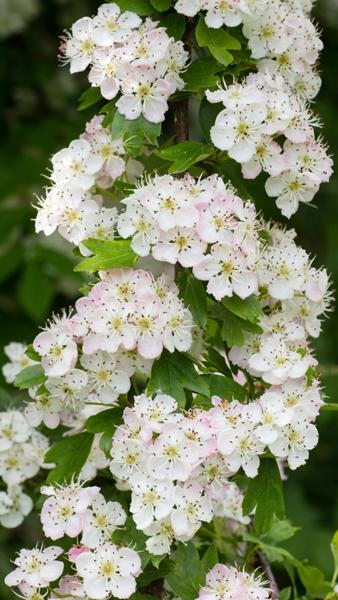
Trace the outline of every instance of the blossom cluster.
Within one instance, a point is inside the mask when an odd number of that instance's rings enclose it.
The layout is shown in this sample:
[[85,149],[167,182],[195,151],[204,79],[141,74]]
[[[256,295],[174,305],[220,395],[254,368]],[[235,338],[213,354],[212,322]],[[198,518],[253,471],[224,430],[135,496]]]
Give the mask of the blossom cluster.
[[[142,170],[141,164],[136,160],[126,159],[122,138],[112,139],[109,130],[103,126],[103,115],[95,117],[87,123],[85,132],[77,139],[72,141],[68,147],[61,150],[52,157],[52,169],[50,175],[51,184],[46,189],[44,197],[39,199],[35,224],[36,233],[42,232],[49,237],[56,229],[61,236],[78,246],[85,238],[91,237],[99,239],[112,239],[114,235],[114,227],[117,217],[117,209],[102,207],[103,199],[99,192],[109,188],[117,178],[124,174],[129,179],[141,174]],[[81,249],[83,253],[89,253],[82,244]]]
[[194,16],[201,10],[206,11],[205,20],[208,27],[219,28],[225,25],[229,27],[235,27],[242,24],[242,31],[247,40],[252,57],[258,61],[257,66],[259,70],[265,70],[272,74],[279,74],[283,76],[286,86],[294,93],[306,99],[313,99],[320,89],[321,81],[315,67],[318,56],[323,46],[316,28],[311,19],[312,0],[277,0],[273,4],[268,0],[231,0],[224,2],[217,0],[178,0],[175,5],[177,11],[188,16]]
[[[289,217],[297,211],[300,202],[311,202],[318,190],[321,183],[329,181],[333,163],[322,140],[315,137],[314,128],[319,122],[302,98],[288,89],[282,76],[262,68],[261,72],[248,75],[244,81],[234,83],[225,88],[206,92],[209,101],[215,103],[222,102],[224,107],[219,113],[211,130],[211,139],[217,148],[227,151],[230,157],[241,164],[243,177],[251,179],[256,177],[263,171],[269,175],[264,186],[268,195],[276,198],[276,203],[284,216]],[[285,137],[281,146],[281,136]]]
[[225,600],[229,598],[233,600],[267,600],[271,597],[270,590],[260,576],[256,574],[250,574],[235,567],[222,564],[216,564],[206,575],[206,585],[200,588],[198,600],[213,600],[216,598],[219,600]]
[[268,449],[278,458],[287,460],[291,469],[295,469],[306,461],[310,450],[317,444],[318,433],[312,422],[320,410],[321,400],[317,382],[308,385],[304,377],[286,385],[272,387],[253,402],[242,404],[236,400],[227,402],[216,396],[212,398],[213,408],[205,411],[196,407],[185,413],[177,412],[177,401],[162,393],[150,398],[144,394],[134,398],[134,406],[125,408],[123,416],[124,423],[117,428],[112,443],[110,469],[115,477],[131,489],[131,501],[130,508],[137,528],[149,536],[146,545],[151,553],[160,555],[169,552],[171,543],[175,540],[186,542],[194,536],[203,522],[210,522],[214,516],[226,517],[245,524],[250,520],[242,514],[242,494],[239,488],[227,479],[242,468],[249,478],[257,475],[261,455]]
[[[48,496],[43,505],[41,513],[41,520],[45,536],[54,541],[65,537],[76,538],[81,534],[81,544],[72,546],[64,558],[72,562],[76,571],[76,575],[62,577],[57,586],[52,592],[51,597],[67,596],[86,597],[99,600],[113,596],[117,598],[129,598],[136,590],[135,578],[141,573],[141,560],[137,552],[130,548],[112,543],[111,538],[114,531],[125,523],[126,515],[119,502],[107,501],[96,486],[84,487],[74,482],[61,487],[45,486],[41,488],[42,494]],[[57,560],[64,551],[58,546],[51,546],[44,549],[36,548],[31,550],[23,549],[15,560],[16,569],[7,575],[5,582],[8,586],[18,587],[22,597],[26,598],[39,597],[43,590],[62,575],[64,567],[63,561]]]
[[44,456],[49,448],[49,440],[32,426],[21,410],[11,409],[0,412],[0,476],[7,489],[0,492],[0,524],[5,527],[12,528],[19,526],[31,511],[33,507],[33,502],[30,496],[24,491],[21,484],[37,475],[41,468],[51,468],[44,460]]
[[65,62],[69,62],[71,73],[83,71],[90,66],[88,80],[93,87],[99,87],[103,97],[110,100],[120,95],[116,103],[118,112],[130,120],[136,119],[142,115],[150,122],[159,123],[163,121],[167,109],[169,96],[184,85],[179,73],[184,69],[189,57],[182,43],[169,37],[164,27],[158,27],[158,23],[148,18],[144,21],[137,15],[130,11],[121,12],[119,7],[113,3],[101,5],[93,18],[83,17],[74,23],[68,35],[63,41],[61,47],[62,56]]

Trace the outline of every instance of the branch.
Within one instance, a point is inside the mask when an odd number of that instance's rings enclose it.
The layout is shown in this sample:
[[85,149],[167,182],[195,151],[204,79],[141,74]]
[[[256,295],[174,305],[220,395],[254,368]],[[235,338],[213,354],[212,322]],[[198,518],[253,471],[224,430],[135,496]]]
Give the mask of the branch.
[[[176,134],[176,142],[181,143],[187,141],[189,138],[189,113],[188,98],[185,98],[175,103],[173,108],[175,132]],[[191,39],[194,34],[194,19],[189,16],[186,20],[186,29],[185,33],[183,37],[183,41],[186,49],[189,53],[191,59]]]
[[261,551],[257,550],[256,553],[259,562],[263,570],[265,576],[269,583],[271,592],[271,596],[272,600],[278,600],[279,594],[279,589],[273,573],[269,563],[265,555]]

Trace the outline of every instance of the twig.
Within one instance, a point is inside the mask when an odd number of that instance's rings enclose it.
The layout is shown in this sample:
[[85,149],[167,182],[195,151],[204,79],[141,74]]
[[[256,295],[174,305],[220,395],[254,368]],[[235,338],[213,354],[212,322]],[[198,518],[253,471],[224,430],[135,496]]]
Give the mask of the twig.
[[272,600],[278,600],[279,594],[279,589],[273,573],[269,563],[265,555],[261,551],[257,550],[256,553],[258,559],[262,567],[264,573],[270,585],[271,595]]

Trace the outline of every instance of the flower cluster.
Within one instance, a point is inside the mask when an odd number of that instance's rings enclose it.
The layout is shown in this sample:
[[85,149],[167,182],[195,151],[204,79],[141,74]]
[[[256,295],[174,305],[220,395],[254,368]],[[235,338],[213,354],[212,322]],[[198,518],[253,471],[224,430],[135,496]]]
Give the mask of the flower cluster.
[[206,585],[200,588],[198,600],[224,600],[230,598],[233,600],[267,600],[271,597],[269,588],[267,588],[259,575],[249,574],[243,570],[240,570],[235,567],[229,566],[222,564],[216,564],[206,575]]
[[185,414],[177,412],[177,401],[162,393],[150,398],[143,394],[134,398],[134,406],[123,411],[124,424],[118,427],[113,437],[112,443],[110,469],[114,476],[129,486],[132,492],[130,508],[137,528],[142,530],[148,537],[146,544],[148,551],[157,555],[168,553],[174,539],[185,542],[192,538],[198,530],[202,521],[209,522],[215,514],[245,524],[249,522],[249,517],[243,517],[241,506],[242,502],[242,493],[236,485],[228,481],[227,477],[235,472],[229,469],[223,455],[218,451],[211,411],[194,410]]
[[227,479],[242,468],[249,478],[257,475],[261,455],[268,449],[278,458],[286,459],[291,469],[297,468],[307,460],[309,452],[317,443],[318,434],[313,422],[322,403],[317,382],[308,385],[304,377],[280,386],[273,386],[255,401],[244,405],[235,400],[229,403],[215,396],[211,399],[214,407],[207,411],[195,408],[185,414],[177,412],[177,404],[174,399],[162,394],[151,397],[144,395],[134,397],[134,407],[124,409],[124,424],[118,427],[113,437],[110,468],[114,476],[128,484],[132,492],[130,509],[137,527],[149,537],[146,544],[149,551],[154,554],[168,553],[173,540],[187,541],[195,535],[203,521],[210,522],[214,516],[224,516],[245,524],[250,520],[242,514],[242,494],[238,487]]
[[[316,139],[313,126],[319,123],[302,98],[294,94],[288,89],[282,76],[264,69],[259,73],[251,74],[241,83],[236,82],[223,89],[206,92],[209,102],[223,102],[224,109],[220,111],[211,130],[211,139],[216,147],[228,152],[229,156],[241,164],[243,177],[256,178],[262,170],[269,175],[265,185],[266,192],[269,196],[277,198],[276,203],[284,216],[289,217],[297,211],[300,202],[311,202],[322,182],[327,182],[331,176],[333,163],[322,140]],[[285,139],[282,146],[279,139],[282,135]]]
[[129,120],[136,119],[142,115],[150,122],[159,123],[163,121],[168,107],[167,103],[169,96],[178,89],[182,89],[184,84],[179,73],[184,69],[189,57],[182,43],[169,37],[164,27],[158,27],[157,23],[148,18],[144,22],[134,13],[130,11],[121,12],[119,7],[113,3],[101,5],[93,18],[87,17],[81,18],[73,24],[71,31],[62,43],[61,50],[64,60],[70,63],[71,73],[83,71],[90,65],[89,82],[94,87],[99,87],[103,97],[110,100],[120,95],[116,103],[117,110]]
[[[87,123],[85,132],[77,140],[73,140],[68,147],[61,150],[52,157],[52,169],[50,175],[51,183],[50,187],[46,188],[45,196],[39,199],[35,224],[36,232],[42,232],[48,236],[56,230],[66,239],[74,244],[79,245],[84,238],[110,239],[114,238],[114,227],[117,216],[116,208],[110,208],[102,207],[103,199],[99,192],[111,186],[114,181],[124,173],[128,179],[134,174],[141,174],[142,168],[139,162],[132,159],[125,160],[124,148],[122,139],[112,139],[109,130],[102,125],[103,116],[96,116]],[[84,246],[80,246],[83,253],[88,253]]]
[[312,6],[312,0],[305,2],[301,0],[276,0],[272,6],[270,0],[229,0],[225,2],[218,0],[178,0],[175,5],[177,11],[191,17],[197,14],[201,10],[206,11],[205,22],[209,28],[219,28],[225,25],[229,27],[235,27],[242,24],[242,31],[248,42],[248,46],[254,59],[258,60],[257,66],[259,70],[265,70],[271,74],[279,74],[283,76],[286,86],[294,93],[305,99],[313,99],[320,89],[321,81],[314,65],[323,46],[316,27],[311,20],[310,14]]
[[[133,549],[111,543],[111,537],[114,531],[125,523],[126,515],[119,502],[106,501],[98,487],[83,487],[76,482],[60,487],[46,486],[41,488],[41,493],[48,496],[42,507],[41,520],[45,536],[53,541],[65,537],[76,538],[81,534],[81,544],[71,547],[66,558],[74,564],[76,575],[63,577],[60,581],[58,587],[53,591],[56,596],[60,593],[64,596],[77,592],[76,597],[88,597],[99,600],[113,596],[117,598],[129,598],[136,590],[135,578],[141,573],[141,561],[139,555]],[[64,566],[62,561],[56,560],[63,552],[62,548],[54,545],[45,549],[21,550],[18,557],[15,561],[16,569],[7,576],[5,581],[8,586],[17,586],[23,597],[33,597],[33,593],[41,595],[41,588],[45,588],[61,576]],[[28,587],[29,594],[25,593]]]
[[[46,468],[51,466],[44,463],[44,456],[49,448],[49,443],[47,438],[33,427],[20,410],[11,409],[0,413],[0,476],[7,487],[6,491],[0,491],[0,523],[5,527],[11,528],[20,525],[33,508],[32,498],[22,490],[21,484],[35,476],[39,471],[41,467]],[[10,344],[11,351],[15,344]],[[9,369],[5,369],[8,374]]]

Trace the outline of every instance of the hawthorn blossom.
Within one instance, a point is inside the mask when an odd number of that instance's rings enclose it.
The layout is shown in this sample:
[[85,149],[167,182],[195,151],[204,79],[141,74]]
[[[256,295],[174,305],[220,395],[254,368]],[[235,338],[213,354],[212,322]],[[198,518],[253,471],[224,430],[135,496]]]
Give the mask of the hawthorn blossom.
[[94,183],[94,176],[99,170],[103,163],[103,158],[97,155],[91,154],[90,144],[84,139],[79,139],[71,142],[67,149],[66,147],[53,155],[52,160],[53,171],[52,172],[53,181],[58,184],[67,184],[87,191]]
[[206,574],[206,585],[200,588],[198,600],[226,600],[229,596],[235,600],[245,599],[252,600],[267,600],[271,598],[270,591],[264,584],[261,577],[240,570],[235,567],[222,564],[217,564]]
[[16,568],[4,578],[6,585],[13,587],[23,583],[28,584],[34,587],[47,587],[53,581],[57,579],[61,576],[64,566],[60,560],[56,560],[64,550],[57,546],[51,546],[44,549],[35,548],[31,550],[25,549],[20,550],[18,556],[14,561]]
[[211,502],[200,484],[193,482],[191,483],[187,482],[182,486],[176,486],[175,493],[175,502],[176,508],[172,511],[171,518],[171,522],[175,536],[184,541],[191,539],[200,527],[202,521],[210,522],[213,515]]
[[27,441],[31,433],[31,429],[24,415],[20,411],[14,410],[8,410],[10,411],[0,413],[0,453],[9,450],[14,445]]
[[90,64],[95,47],[94,36],[94,24],[92,19],[88,17],[83,17],[72,24],[71,32],[65,42],[64,46],[61,46],[62,51],[63,50],[66,62],[70,62],[70,72],[73,73],[84,71]]
[[268,445],[270,449],[277,457],[286,459],[290,468],[293,470],[304,464],[308,458],[309,454],[309,450],[311,450],[317,445],[318,439],[318,432],[314,424],[308,422],[303,419],[300,420],[296,418],[289,425],[284,428],[276,440]]
[[75,366],[77,358],[77,347],[73,339],[73,335],[66,314],[59,317],[55,317],[53,321],[50,321],[45,330],[36,337],[33,343],[34,350],[42,357],[41,363],[46,375],[57,377],[64,375]]
[[106,501],[102,494],[98,493],[92,498],[90,508],[84,513],[84,520],[82,536],[82,543],[89,548],[95,548],[110,540],[111,536],[115,529],[124,524],[127,518],[125,513],[121,506],[118,502]]
[[93,37],[96,43],[100,46],[113,46],[117,43],[123,43],[127,41],[132,31],[141,25],[141,20],[136,14],[130,11],[121,12],[119,7],[114,3],[109,4],[104,4],[99,7],[96,15],[93,19],[94,30]]
[[26,353],[27,346],[19,342],[11,342],[4,347],[4,353],[9,359],[11,361],[2,366],[2,372],[5,379],[7,383],[13,383],[16,377],[20,371],[32,365],[36,364],[36,362],[28,357]]
[[167,79],[158,79],[155,70],[150,66],[139,66],[123,79],[121,83],[122,97],[115,103],[120,113],[130,120],[134,120],[143,115],[149,121],[153,123],[159,123],[163,121],[165,113],[168,109],[167,101],[173,90],[172,84]]
[[10,528],[15,528],[22,524],[24,518],[33,510],[33,502],[30,496],[24,493],[19,485],[8,486],[7,492],[0,492],[0,523],[3,527]]
[[106,542],[94,550],[81,553],[75,560],[77,573],[83,578],[83,584],[86,594],[90,597],[98,600],[106,598],[112,595],[118,598],[127,598],[133,594],[136,590],[136,586],[135,577],[137,577],[141,569],[141,561],[139,555],[132,549],[123,547],[119,547],[111,543]]
[[174,504],[174,488],[173,484],[170,480],[162,479],[158,482],[145,474],[141,473],[135,473],[132,478],[132,494],[130,508],[137,527],[143,530],[151,525],[152,521],[166,518],[170,513]]

